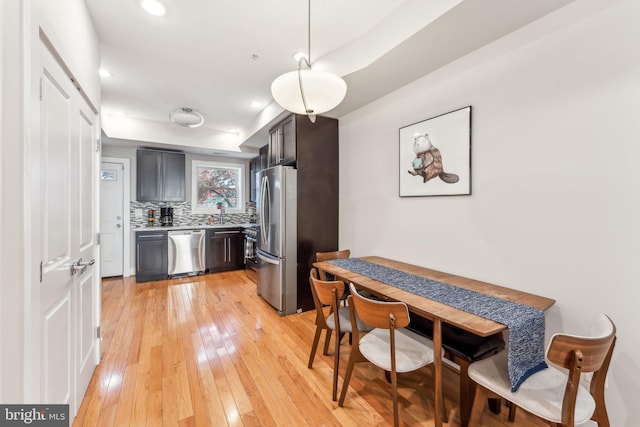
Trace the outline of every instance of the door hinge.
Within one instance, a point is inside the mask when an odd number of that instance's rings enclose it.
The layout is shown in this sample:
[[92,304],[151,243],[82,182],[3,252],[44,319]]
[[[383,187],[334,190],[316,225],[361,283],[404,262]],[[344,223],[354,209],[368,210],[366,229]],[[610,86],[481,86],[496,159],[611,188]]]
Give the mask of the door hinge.
[[98,138],[96,140],[96,152],[100,152],[101,150],[101,140],[102,139]]
[[43,83],[42,85],[43,80],[41,77],[39,80],[39,100],[42,101],[43,97],[43,88],[42,90]]
[[96,233],[96,245],[100,245],[100,233]]
[[43,261],[40,261],[39,270],[39,283],[42,283],[43,279]]
[[96,329],[96,338],[100,339],[101,337],[101,329],[99,325]]

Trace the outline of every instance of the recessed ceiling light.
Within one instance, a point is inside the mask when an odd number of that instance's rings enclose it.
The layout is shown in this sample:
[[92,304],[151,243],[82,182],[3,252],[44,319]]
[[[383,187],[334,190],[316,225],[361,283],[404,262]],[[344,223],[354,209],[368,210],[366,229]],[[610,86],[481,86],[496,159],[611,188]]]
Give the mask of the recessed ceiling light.
[[112,77],[113,75],[112,73],[105,69],[101,68],[99,70],[99,75],[102,77]]
[[204,119],[202,115],[196,111],[190,108],[186,107],[174,109],[170,114],[170,117],[172,121],[181,126],[192,128],[195,128],[200,126],[204,123]]
[[148,13],[154,16],[164,16],[166,13],[166,8],[159,1],[155,0],[142,0],[140,4],[143,9]]
[[251,107],[256,109],[261,108],[262,105],[263,104],[257,101],[253,101],[252,103],[251,101]]

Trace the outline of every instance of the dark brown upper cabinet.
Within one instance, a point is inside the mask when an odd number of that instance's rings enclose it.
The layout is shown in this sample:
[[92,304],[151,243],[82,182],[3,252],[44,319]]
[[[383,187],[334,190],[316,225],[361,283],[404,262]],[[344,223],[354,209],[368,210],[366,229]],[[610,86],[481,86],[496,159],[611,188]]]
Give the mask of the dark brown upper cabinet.
[[150,201],[181,202],[185,201],[185,153],[171,152],[157,150],[138,149],[137,152],[137,201]]
[[268,163],[269,167],[277,165],[290,165],[296,163],[297,154],[296,137],[296,115],[291,115],[269,130],[268,158]]

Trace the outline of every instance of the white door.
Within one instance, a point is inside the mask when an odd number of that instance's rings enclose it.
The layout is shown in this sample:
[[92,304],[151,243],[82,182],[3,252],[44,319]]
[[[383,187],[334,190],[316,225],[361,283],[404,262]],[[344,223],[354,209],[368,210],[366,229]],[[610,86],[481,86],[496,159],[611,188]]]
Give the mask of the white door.
[[41,253],[40,282],[31,289],[34,302],[34,330],[32,360],[34,371],[34,394],[43,403],[69,403],[72,418],[77,410],[99,357],[99,343],[96,335],[99,307],[99,287],[98,266],[92,264],[96,253],[95,194],[97,157],[96,153],[97,115],[86,103],[56,60],[45,46],[41,45],[39,60],[40,65],[39,126],[33,152],[34,181],[34,205],[38,207],[33,226],[35,251]]
[[124,214],[123,207],[124,179],[123,175],[124,165],[120,163],[102,162],[100,176],[100,194],[101,199],[100,204],[101,268],[101,277],[123,276],[123,271],[124,248],[123,243],[123,220]]

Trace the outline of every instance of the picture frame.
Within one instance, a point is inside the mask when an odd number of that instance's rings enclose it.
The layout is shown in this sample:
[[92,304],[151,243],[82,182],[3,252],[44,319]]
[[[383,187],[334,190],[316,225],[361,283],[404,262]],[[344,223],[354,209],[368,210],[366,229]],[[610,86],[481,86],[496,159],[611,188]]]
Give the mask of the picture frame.
[[399,197],[405,197],[471,195],[471,118],[472,106],[467,106],[403,127],[399,129]]

